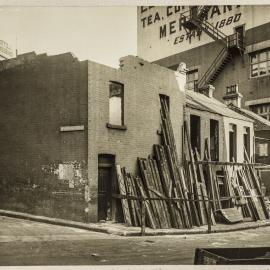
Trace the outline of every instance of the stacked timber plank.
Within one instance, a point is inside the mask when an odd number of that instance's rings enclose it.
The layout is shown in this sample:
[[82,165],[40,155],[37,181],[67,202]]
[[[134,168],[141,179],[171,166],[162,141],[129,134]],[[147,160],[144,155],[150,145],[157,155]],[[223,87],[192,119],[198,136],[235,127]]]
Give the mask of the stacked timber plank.
[[187,123],[184,122],[185,145],[184,166],[180,165],[179,159],[177,154],[176,145],[168,108],[166,101],[161,99],[161,134],[162,144],[153,144],[153,155],[146,158],[137,158],[140,176],[131,175],[126,169],[117,165],[116,169],[121,201],[125,223],[132,226],[141,226],[144,221],[144,213],[147,226],[155,229],[160,228],[190,228],[210,224],[215,225],[217,219],[222,215],[224,220],[230,223],[241,221],[245,216],[255,220],[269,219],[269,214],[261,193],[260,182],[254,168],[248,163],[237,166],[231,164],[221,165],[211,161],[208,141],[205,140],[204,159],[202,160],[197,149],[192,148]]

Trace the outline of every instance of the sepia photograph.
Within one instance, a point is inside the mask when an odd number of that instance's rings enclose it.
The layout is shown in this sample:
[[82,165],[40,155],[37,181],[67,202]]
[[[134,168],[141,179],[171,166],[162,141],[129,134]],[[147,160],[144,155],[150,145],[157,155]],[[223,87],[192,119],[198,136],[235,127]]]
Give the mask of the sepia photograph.
[[189,266],[216,265],[237,265],[236,269],[246,269],[246,265],[270,265],[270,4],[214,4],[197,2],[137,1],[127,4],[118,1],[95,4],[90,1],[55,1],[31,3],[27,1],[0,1],[0,268],[25,266],[29,267],[74,266],[103,267],[107,269],[149,269],[184,269]]

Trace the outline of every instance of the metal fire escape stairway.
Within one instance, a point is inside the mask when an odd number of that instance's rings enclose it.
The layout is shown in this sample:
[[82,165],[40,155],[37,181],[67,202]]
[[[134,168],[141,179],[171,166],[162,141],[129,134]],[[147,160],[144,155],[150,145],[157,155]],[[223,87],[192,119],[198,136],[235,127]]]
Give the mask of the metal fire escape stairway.
[[245,48],[244,47],[243,37],[237,32],[233,34],[228,36],[218,29],[213,25],[206,21],[207,16],[209,9],[210,11],[211,6],[193,6],[186,12],[181,14],[183,20],[183,24],[186,29],[190,31],[197,30],[199,29],[218,42],[221,42],[224,46],[203,76],[202,76],[197,85],[197,90],[203,89],[206,86],[213,83],[224,68],[227,63],[231,60],[233,56],[238,54],[242,55]]

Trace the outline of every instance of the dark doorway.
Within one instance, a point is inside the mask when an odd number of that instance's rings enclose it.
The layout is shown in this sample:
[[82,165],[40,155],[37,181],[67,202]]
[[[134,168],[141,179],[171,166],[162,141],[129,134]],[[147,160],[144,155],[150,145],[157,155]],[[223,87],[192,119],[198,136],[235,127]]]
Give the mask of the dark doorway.
[[218,161],[219,159],[219,122],[216,120],[210,119],[210,148],[211,160],[214,161]]
[[195,148],[198,150],[199,154],[200,153],[201,145],[200,140],[201,142],[200,127],[200,117],[195,115],[190,115],[190,134],[191,146],[194,152]]
[[237,161],[236,154],[236,147],[237,149],[236,140],[237,136],[236,135],[236,125],[230,124],[229,129],[229,154],[230,162],[235,162]]
[[[243,137],[244,143],[244,148],[247,154],[248,158],[250,158],[250,128],[248,127],[244,127],[244,133]],[[245,153],[244,155],[245,159],[246,159]]]
[[245,32],[244,27],[244,25],[239,26],[235,27],[235,33],[238,33],[238,45],[241,47],[243,47],[244,43],[244,33],[245,35],[244,30]]
[[238,33],[239,33],[239,35],[242,39],[244,36],[244,25],[239,26],[235,27],[235,32]]
[[98,156],[98,221],[103,220],[111,220],[112,218],[112,195],[113,177],[113,173],[115,161],[115,157],[113,155],[103,154]]

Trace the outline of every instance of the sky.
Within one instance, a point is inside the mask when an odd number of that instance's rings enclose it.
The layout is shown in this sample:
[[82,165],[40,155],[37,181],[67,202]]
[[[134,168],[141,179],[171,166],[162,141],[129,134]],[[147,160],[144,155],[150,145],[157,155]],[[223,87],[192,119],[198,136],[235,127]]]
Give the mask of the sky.
[[4,40],[10,44],[15,52],[17,36],[17,48],[19,54],[32,51],[39,53],[46,53],[50,55],[58,54],[68,52],[72,52],[81,60],[90,60],[117,68],[119,64],[119,58],[128,55],[137,55],[137,20],[136,7],[131,6],[121,7],[114,7],[0,7],[0,39]]

